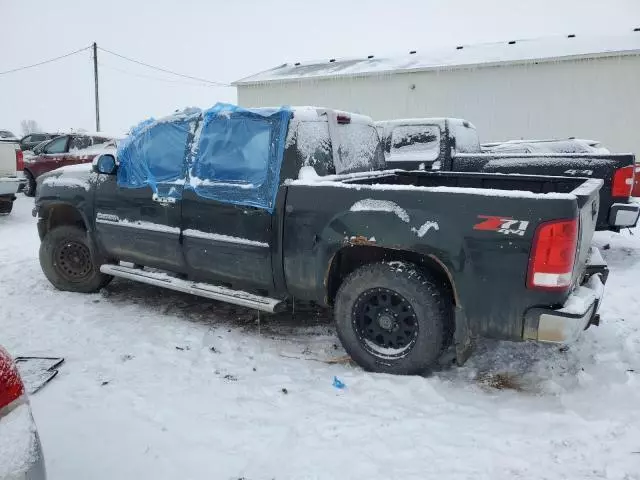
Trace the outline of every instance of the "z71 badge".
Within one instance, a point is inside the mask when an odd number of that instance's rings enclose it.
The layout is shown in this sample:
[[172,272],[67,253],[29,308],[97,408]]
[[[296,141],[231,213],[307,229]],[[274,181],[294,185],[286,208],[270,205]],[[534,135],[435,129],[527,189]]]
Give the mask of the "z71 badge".
[[524,236],[529,224],[529,221],[523,220],[516,220],[510,217],[493,216],[479,215],[478,218],[484,219],[481,223],[475,224],[473,228],[475,230],[488,231],[495,231],[506,235],[513,234],[521,236]]

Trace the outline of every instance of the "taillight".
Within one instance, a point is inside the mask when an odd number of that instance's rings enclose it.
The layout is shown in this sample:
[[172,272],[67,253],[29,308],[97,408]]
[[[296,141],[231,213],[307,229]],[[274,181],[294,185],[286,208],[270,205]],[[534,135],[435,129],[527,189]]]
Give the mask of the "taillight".
[[16,152],[16,172],[20,172],[24,170],[24,158],[22,150],[17,149]]
[[635,167],[634,184],[632,191],[631,196],[636,197],[640,197],[640,166],[636,165]]
[[612,187],[612,197],[623,197],[628,198],[631,194],[634,182],[634,174],[635,166],[632,165],[615,170]]
[[534,238],[529,265],[527,284],[527,288],[549,290],[566,290],[571,284],[572,276],[576,253],[578,237],[578,222],[576,218],[572,220],[559,220],[542,223],[537,229]]
[[8,353],[4,349],[0,347],[0,410],[21,397],[24,393],[24,387],[16,367]]

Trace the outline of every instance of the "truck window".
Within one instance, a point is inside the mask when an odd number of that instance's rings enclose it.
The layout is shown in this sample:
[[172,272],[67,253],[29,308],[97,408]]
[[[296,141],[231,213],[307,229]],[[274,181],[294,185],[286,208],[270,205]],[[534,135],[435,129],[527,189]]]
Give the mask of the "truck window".
[[318,175],[322,176],[335,174],[335,168],[332,161],[332,156],[328,123],[324,121],[301,121],[298,126],[296,141],[297,151],[300,158],[300,166],[309,166],[313,167]]
[[392,132],[389,161],[393,161],[395,157],[419,156],[421,160],[430,161],[436,160],[440,154],[440,128],[436,125],[402,125],[394,128]]
[[480,142],[475,127],[467,121],[459,123],[452,123],[450,126],[452,135],[456,143],[456,152],[461,153],[477,153],[481,151]]
[[346,124],[338,124],[336,129],[337,134],[339,158],[334,159],[335,169],[337,174],[361,171],[365,171],[379,169],[383,168],[384,162],[384,155],[376,128],[372,125],[364,123],[348,123]]
[[174,181],[184,176],[184,164],[186,145],[189,135],[192,121],[184,120],[182,121],[157,123],[133,138],[131,142],[124,145],[122,149],[118,154],[121,166],[118,172],[118,184],[133,187],[139,187],[145,185],[154,185],[159,181]]
[[64,136],[51,141],[44,149],[44,154],[59,154],[65,152],[67,143],[68,137]]
[[69,149],[70,151],[77,150],[85,149],[91,145],[91,138],[84,136],[74,136],[71,140]]
[[200,137],[199,152],[199,162],[197,176],[201,179],[242,184],[246,185],[259,186],[265,181],[269,160],[271,132],[271,126],[267,121],[244,118],[231,118],[224,122],[214,121],[204,126]]

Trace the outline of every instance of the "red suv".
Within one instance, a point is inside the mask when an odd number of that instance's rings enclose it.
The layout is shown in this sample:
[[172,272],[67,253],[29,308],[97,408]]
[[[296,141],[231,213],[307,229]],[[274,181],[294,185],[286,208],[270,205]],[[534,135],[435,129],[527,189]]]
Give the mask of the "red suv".
[[24,171],[26,182],[24,193],[28,196],[35,196],[36,180],[40,175],[64,166],[86,163],[90,163],[97,154],[99,150],[90,148],[99,145],[115,147],[115,141],[113,137],[91,135],[78,133],[59,136],[51,140],[41,149],[37,155],[24,158]]

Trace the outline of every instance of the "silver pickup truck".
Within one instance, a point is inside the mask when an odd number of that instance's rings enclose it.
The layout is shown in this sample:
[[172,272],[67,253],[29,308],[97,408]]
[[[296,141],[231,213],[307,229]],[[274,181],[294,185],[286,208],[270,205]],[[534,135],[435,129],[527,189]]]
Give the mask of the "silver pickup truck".
[[20,185],[23,179],[23,154],[17,140],[10,140],[0,139],[0,213],[5,215],[10,213]]

